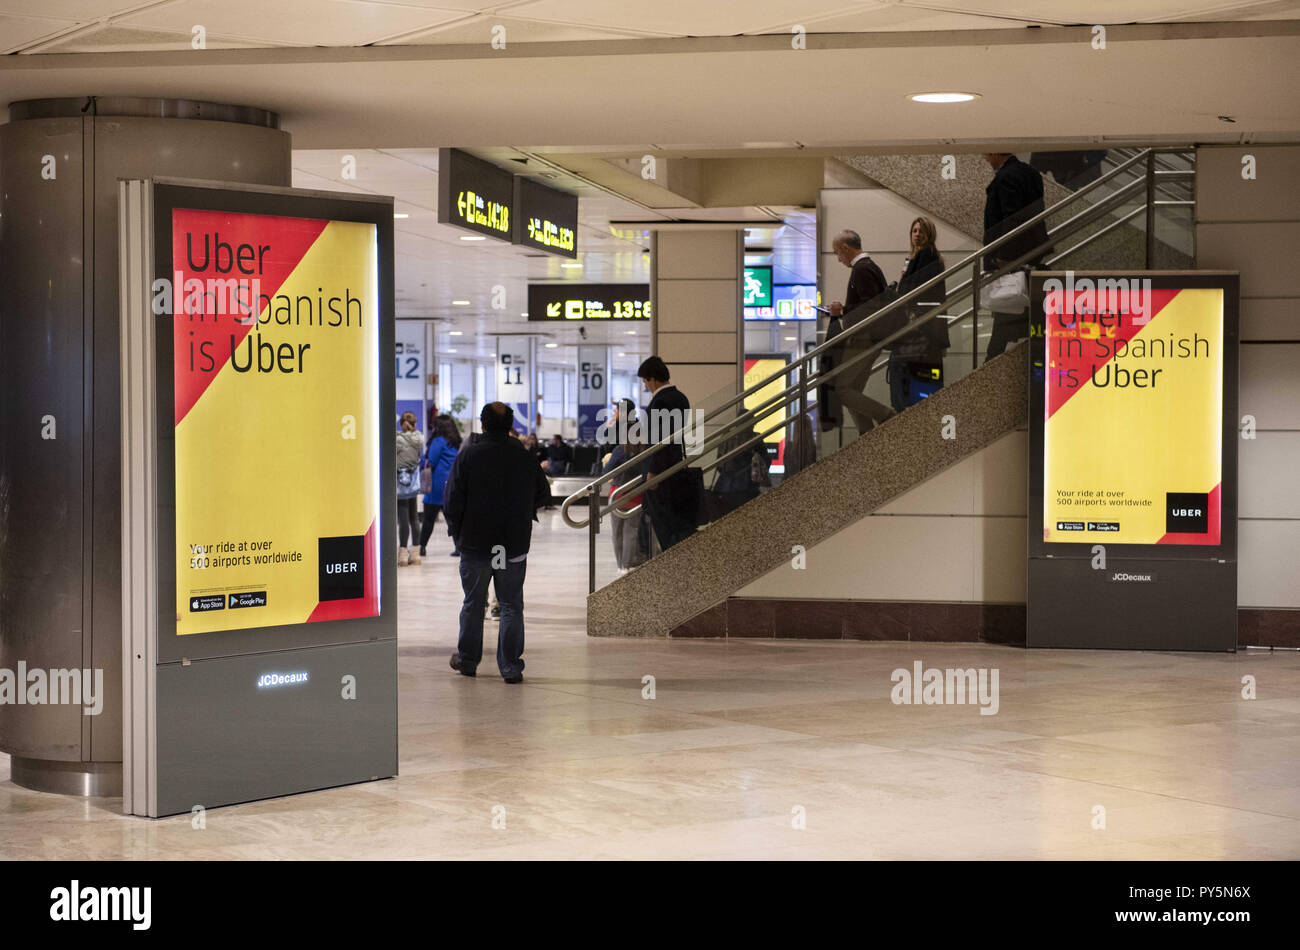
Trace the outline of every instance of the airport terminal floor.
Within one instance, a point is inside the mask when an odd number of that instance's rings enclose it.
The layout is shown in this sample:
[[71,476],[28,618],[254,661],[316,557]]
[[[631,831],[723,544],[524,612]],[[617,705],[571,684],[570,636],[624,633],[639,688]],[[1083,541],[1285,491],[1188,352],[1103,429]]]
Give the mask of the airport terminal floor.
[[[474,680],[448,669],[460,599],[457,564],[444,533],[436,532],[421,565],[399,568],[399,768],[396,778],[210,810],[200,831],[188,814],[147,822],[121,814],[121,799],[69,797],[32,792],[8,782],[8,756],[0,757],[0,859],[1028,859],[1288,859],[1300,854],[1300,657],[1295,652],[1207,654],[1044,650],[962,643],[590,639],[584,635],[586,535],[564,527],[555,511],[543,511],[528,561],[526,675],[521,686],[505,685],[492,667],[496,624],[485,626],[485,662]],[[891,672],[925,666],[1000,669],[1000,701],[995,715],[981,716],[977,705],[903,705],[890,702]],[[1269,684],[1254,702],[1239,699],[1246,674]],[[601,584],[616,574],[610,554],[600,562]],[[655,677],[654,699],[642,698],[646,675]]]

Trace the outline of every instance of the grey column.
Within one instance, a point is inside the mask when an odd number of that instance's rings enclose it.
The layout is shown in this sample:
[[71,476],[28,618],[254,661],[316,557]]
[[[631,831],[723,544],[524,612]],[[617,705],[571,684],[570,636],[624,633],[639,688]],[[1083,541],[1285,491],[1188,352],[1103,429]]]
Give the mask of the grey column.
[[279,130],[279,116],[257,109],[179,100],[112,98],[12,102],[9,123],[0,127],[0,670],[102,669],[103,708],[95,717],[72,705],[0,705],[0,750],[11,754],[14,783],[44,790],[100,795],[120,794],[122,746],[121,645],[121,496],[117,183],[118,178],[182,177],[285,186],[291,185],[290,136]]

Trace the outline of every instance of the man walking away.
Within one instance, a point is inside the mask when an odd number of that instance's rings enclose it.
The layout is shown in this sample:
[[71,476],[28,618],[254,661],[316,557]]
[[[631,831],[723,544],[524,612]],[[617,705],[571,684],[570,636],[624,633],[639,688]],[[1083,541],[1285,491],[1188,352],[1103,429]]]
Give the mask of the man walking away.
[[[985,153],[984,158],[995,171],[994,177],[986,188],[983,242],[987,245],[1044,210],[1044,191],[1041,173],[1009,153]],[[985,265],[987,274],[1048,243],[1047,222],[1040,221],[986,256]],[[987,361],[1002,353],[1015,341],[1029,336],[1029,314],[1027,309],[1018,313],[993,313],[993,328],[986,354]],[[1033,260],[1026,262],[1026,266],[1032,266],[1049,252],[1046,248]]]
[[474,676],[482,655],[484,614],[489,583],[493,582],[500,605],[497,657],[499,670],[506,683],[522,683],[524,638],[523,595],[526,561],[537,509],[546,503],[550,491],[545,476],[519,440],[508,437],[513,424],[513,410],[502,401],[487,404],[481,412],[482,436],[459,452],[448,477],[444,513],[449,529],[461,552],[459,569],[465,598],[460,612],[458,648],[450,660],[451,668],[466,676]]

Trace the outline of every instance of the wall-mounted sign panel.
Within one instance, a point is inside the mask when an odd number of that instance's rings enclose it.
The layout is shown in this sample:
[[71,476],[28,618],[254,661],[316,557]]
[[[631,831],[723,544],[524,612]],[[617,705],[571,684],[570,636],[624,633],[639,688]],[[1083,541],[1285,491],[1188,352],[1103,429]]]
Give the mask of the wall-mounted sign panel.
[[745,306],[744,311],[744,320],[769,320],[784,321],[805,320],[812,321],[817,319],[816,306],[818,302],[817,287],[811,284],[798,284],[794,285],[776,285],[771,288],[772,304],[768,306]]
[[516,177],[514,181],[514,243],[568,258],[577,258],[578,197],[522,177]]
[[649,286],[645,284],[530,284],[528,288],[528,321],[554,322],[567,321],[649,320],[651,316]]
[[771,307],[773,302],[772,283],[772,266],[760,266],[744,267],[743,274],[742,292],[743,296],[742,306],[747,308],[752,307]]
[[534,408],[537,390],[536,379],[536,338],[528,335],[512,336],[500,336],[497,340],[497,373],[496,388],[498,400],[512,407],[514,415],[514,428],[521,433],[533,432],[536,422]]
[[1238,275],[1206,272],[1042,272],[1031,280],[1030,437],[1027,642],[1030,646],[1188,650],[1236,649]]
[[438,194],[438,222],[460,226],[477,233],[512,242],[514,215],[514,176],[509,172],[457,149],[444,148],[439,150]]

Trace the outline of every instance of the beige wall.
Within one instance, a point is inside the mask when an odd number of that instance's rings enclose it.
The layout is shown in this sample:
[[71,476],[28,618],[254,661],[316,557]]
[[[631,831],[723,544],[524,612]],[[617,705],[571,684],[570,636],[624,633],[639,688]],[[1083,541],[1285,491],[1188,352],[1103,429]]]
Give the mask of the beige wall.
[[740,380],[743,354],[743,320],[741,283],[743,267],[743,232],[734,229],[672,230],[655,232],[652,248],[652,305],[651,350],[668,364],[673,383],[691,399],[693,406],[702,407],[707,397],[723,388],[733,395]]
[[[1239,270],[1241,275],[1240,415],[1254,417],[1258,436],[1240,441],[1239,480],[1239,605],[1246,607],[1300,608],[1300,146],[1203,147],[1197,151],[1197,263],[1200,268]],[[1255,156],[1255,180],[1242,179],[1243,157]]]
[[1016,430],[903,494],[877,510],[808,550],[806,569],[796,571],[789,563],[775,569],[735,593],[736,597],[792,599],[836,599],[1024,603],[1026,592],[1026,517],[1028,432]]

